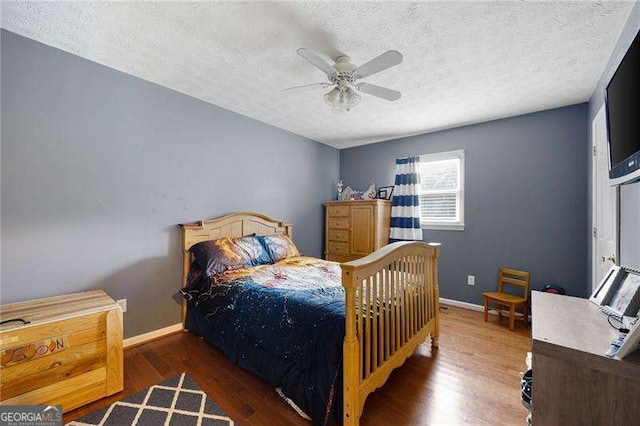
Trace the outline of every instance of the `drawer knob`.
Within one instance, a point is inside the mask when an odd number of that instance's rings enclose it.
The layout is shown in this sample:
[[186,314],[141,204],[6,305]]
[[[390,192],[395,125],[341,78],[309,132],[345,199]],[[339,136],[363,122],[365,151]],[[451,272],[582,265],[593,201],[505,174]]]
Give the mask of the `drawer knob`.
[[50,369],[52,369],[60,367],[63,364],[60,362],[54,362],[50,367]]

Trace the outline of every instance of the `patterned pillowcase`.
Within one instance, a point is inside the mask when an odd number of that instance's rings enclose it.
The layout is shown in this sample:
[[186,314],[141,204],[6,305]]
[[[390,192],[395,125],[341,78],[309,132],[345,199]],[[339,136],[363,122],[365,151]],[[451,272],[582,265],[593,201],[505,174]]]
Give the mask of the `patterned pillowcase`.
[[300,256],[298,249],[289,237],[284,235],[273,235],[269,236],[259,237],[264,245],[271,258],[272,262],[275,263],[281,260],[291,257]]
[[212,276],[231,269],[238,269],[272,263],[271,257],[268,252],[257,237],[252,236],[237,238],[230,238],[226,237],[210,241],[206,241],[193,245],[190,250],[193,254],[198,265],[206,272],[207,276]]

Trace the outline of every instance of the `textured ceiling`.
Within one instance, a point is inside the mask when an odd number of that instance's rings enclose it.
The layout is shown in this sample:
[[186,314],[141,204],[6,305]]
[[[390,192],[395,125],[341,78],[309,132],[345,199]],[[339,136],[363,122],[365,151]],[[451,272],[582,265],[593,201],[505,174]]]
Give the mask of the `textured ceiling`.
[[[2,28],[309,138],[340,148],[358,145],[583,102],[589,98],[627,18],[634,2],[470,2],[384,3],[186,2],[161,3],[155,2],[41,2],[14,1],[2,3]],[[402,91],[402,99],[391,103],[363,94],[362,103],[346,114],[334,115],[321,97],[325,90],[282,96],[282,88],[324,81],[325,75],[295,54],[298,47],[309,47],[328,59],[347,53],[358,66],[390,48],[403,53],[404,63],[363,80]]]

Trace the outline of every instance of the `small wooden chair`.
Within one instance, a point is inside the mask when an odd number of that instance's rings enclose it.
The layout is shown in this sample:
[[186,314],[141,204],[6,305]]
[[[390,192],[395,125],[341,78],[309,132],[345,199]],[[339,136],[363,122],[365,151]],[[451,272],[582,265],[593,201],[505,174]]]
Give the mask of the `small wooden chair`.
[[[484,320],[488,322],[488,317],[489,303],[492,302],[498,305],[498,315],[501,319],[501,306],[509,306],[509,327],[512,332],[514,330],[515,314],[515,307],[523,307],[524,324],[528,325],[528,302],[530,275],[528,272],[505,268],[500,268],[498,287],[498,292],[487,292],[483,293],[484,303]],[[524,291],[523,297],[504,292],[503,289],[504,284],[509,284],[522,287]]]

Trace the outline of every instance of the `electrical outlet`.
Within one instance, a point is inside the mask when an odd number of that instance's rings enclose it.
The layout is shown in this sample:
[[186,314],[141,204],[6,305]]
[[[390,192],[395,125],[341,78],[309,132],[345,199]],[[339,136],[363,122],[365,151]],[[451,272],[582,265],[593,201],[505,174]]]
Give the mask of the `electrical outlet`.
[[117,303],[121,306],[122,310],[123,313],[127,311],[127,299],[125,298],[126,299],[121,299],[117,300]]
[[471,275],[468,275],[468,285],[470,286],[474,286],[475,284],[475,276]]

